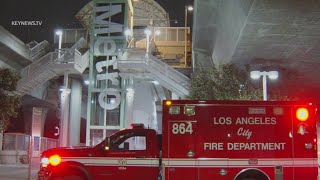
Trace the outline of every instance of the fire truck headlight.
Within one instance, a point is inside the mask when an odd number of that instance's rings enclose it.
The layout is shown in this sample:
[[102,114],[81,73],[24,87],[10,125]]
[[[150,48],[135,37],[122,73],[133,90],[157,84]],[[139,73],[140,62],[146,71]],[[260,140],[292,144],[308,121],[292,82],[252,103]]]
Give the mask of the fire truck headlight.
[[42,167],[47,167],[49,163],[49,159],[45,157],[41,158],[40,162]]

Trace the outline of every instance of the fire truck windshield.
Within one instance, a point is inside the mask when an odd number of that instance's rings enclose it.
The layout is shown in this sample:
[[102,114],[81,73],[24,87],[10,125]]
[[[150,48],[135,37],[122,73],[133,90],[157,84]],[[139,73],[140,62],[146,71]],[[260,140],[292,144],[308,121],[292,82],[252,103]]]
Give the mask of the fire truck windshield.
[[119,132],[109,137],[99,145],[98,146],[108,151],[111,150],[115,151],[128,150],[145,150],[146,148],[146,136],[145,132],[142,131],[138,132],[124,132]]

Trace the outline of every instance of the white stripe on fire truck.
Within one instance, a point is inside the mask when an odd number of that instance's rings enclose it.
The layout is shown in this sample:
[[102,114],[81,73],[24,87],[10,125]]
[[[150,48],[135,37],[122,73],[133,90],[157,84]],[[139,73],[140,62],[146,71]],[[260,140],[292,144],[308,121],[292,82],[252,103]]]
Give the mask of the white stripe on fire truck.
[[112,166],[120,166],[118,165],[124,166],[122,165],[131,166],[157,166],[160,164],[159,163],[158,159],[154,158],[141,158],[143,159],[137,158],[93,158],[74,157],[72,158],[64,158],[63,157],[62,162],[72,161],[77,162],[88,165],[99,166],[107,166],[105,165]]
[[[256,159],[253,164],[251,159],[232,159],[210,158],[188,159],[168,159],[164,158],[162,162],[164,163],[166,167],[216,167],[227,166],[238,167],[269,166],[292,166],[296,167],[317,166],[318,162],[317,158],[296,158],[293,160],[289,158],[284,158],[274,159],[270,158],[266,159]],[[65,162],[69,161],[73,161],[88,165],[95,166],[149,166],[147,167],[154,166],[158,166],[159,162],[157,158],[141,158],[143,159],[137,158],[95,158],[89,157],[85,158],[81,157],[71,157],[69,158],[63,158],[62,161]]]
[[244,166],[248,167],[257,166],[291,166],[300,167],[313,166],[317,166],[317,161],[319,161],[315,158],[297,158],[293,160],[289,158],[287,159],[257,159],[256,158],[255,163],[250,162],[253,160],[247,159],[222,159],[207,158],[203,159],[193,159],[195,160],[187,159],[165,159],[163,160],[164,164],[168,167],[191,167],[195,166],[200,167],[205,167],[226,166],[231,166],[235,167],[236,166],[240,167]]

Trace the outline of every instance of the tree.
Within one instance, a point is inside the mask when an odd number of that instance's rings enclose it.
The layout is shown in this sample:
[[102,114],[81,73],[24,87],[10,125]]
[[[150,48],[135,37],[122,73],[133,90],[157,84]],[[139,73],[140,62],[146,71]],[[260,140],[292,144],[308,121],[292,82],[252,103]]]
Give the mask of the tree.
[[207,69],[201,68],[194,73],[191,78],[191,83],[190,99],[207,100],[262,100],[262,91],[253,87],[249,80],[249,73],[238,68],[233,64],[225,64],[217,67],[211,67]]
[[[18,83],[19,78],[18,74],[8,69],[0,69],[0,104],[1,102],[0,109],[0,132],[1,136],[8,126],[10,122],[10,118],[12,117],[16,117],[17,115],[18,109],[20,105],[20,98],[17,96],[10,96],[9,94],[16,89],[17,81]],[[2,146],[2,137],[0,140],[1,145],[0,146]],[[0,151],[3,148],[1,147]]]

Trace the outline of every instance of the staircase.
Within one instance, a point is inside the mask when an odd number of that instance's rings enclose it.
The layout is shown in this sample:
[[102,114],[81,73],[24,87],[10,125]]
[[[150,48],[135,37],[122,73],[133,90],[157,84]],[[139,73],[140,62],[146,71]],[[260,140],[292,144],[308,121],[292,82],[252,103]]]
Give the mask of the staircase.
[[[59,52],[51,52],[45,55],[38,59],[28,66],[22,69],[20,74],[22,78],[18,81],[16,90],[13,93],[17,95],[22,96],[31,92],[31,90],[35,88],[45,82],[56,76],[64,74],[67,70],[71,74],[78,74],[84,72],[82,71],[76,70],[80,68],[75,68],[75,66],[79,66],[78,63],[80,62],[82,67],[87,64],[89,60],[88,55],[89,57],[86,40],[82,38],[69,49],[65,49]],[[87,51],[81,55],[80,51],[83,51],[84,48]]]
[[155,57],[151,55],[146,55],[145,49],[128,49],[121,53],[118,57],[118,68],[122,74],[132,73],[136,74],[141,73],[149,76],[158,81],[162,85],[179,96],[180,97],[185,97],[189,95],[189,78],[160,60]]
[[35,61],[47,53],[49,48],[49,43],[45,40],[43,41],[39,43],[38,43],[34,41],[26,45],[29,46],[30,50],[30,59],[33,63]]

